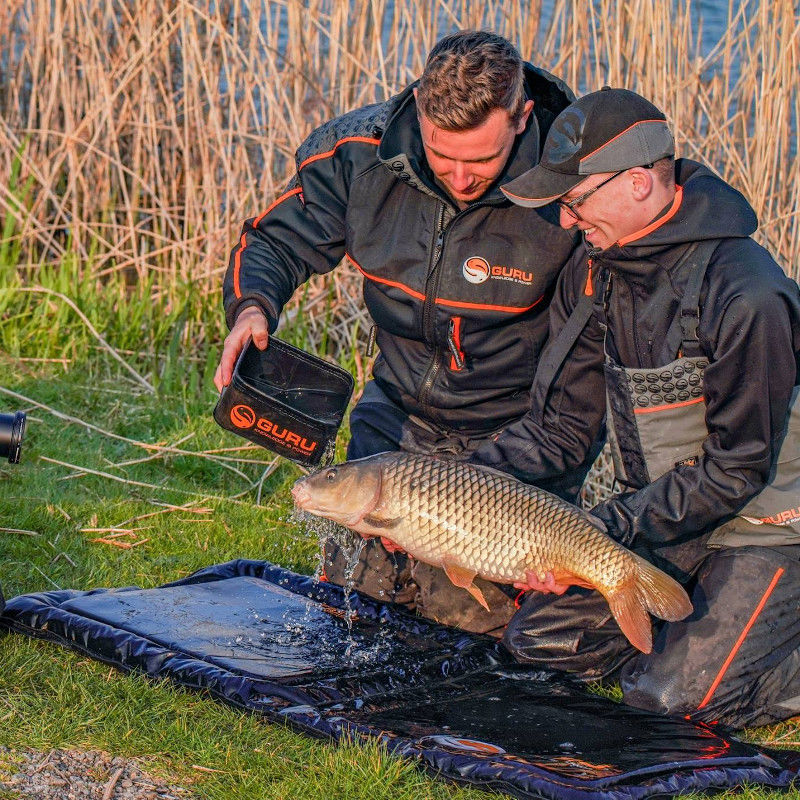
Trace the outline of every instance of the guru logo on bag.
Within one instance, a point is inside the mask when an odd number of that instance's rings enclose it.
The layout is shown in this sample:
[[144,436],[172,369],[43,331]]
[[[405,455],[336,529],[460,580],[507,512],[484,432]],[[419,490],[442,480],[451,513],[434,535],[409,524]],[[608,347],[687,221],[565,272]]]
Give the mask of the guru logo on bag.
[[246,405],[241,404],[233,407],[230,412],[230,418],[233,425],[243,429],[252,427],[255,423],[256,419],[256,415],[252,408]]
[[257,416],[252,408],[243,404],[237,404],[230,410],[230,420],[235,427],[243,429],[254,428],[262,436],[274,442],[281,444],[294,452],[307,455],[313,452],[317,445],[317,441],[303,437],[299,434],[277,424],[262,416]]

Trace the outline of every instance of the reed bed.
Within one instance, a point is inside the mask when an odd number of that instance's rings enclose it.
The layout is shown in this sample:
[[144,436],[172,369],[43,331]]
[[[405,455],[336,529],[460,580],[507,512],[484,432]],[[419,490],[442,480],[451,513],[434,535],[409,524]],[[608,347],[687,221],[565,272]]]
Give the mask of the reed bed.
[[[6,0],[0,9],[0,257],[6,285],[38,285],[43,271],[70,261],[84,285],[146,286],[155,305],[176,303],[178,287],[192,286],[201,300],[215,307],[227,257],[243,219],[256,215],[281,192],[294,168],[294,149],[316,124],[356,106],[391,96],[420,73],[426,53],[439,37],[459,27],[492,28],[517,43],[525,57],[561,76],[581,94],[607,84],[636,89],[665,109],[677,133],[679,154],[706,161],[748,197],[762,220],[758,236],[797,278],[800,244],[797,125],[800,114],[800,22],[794,0],[730,0],[728,28],[718,42],[703,45],[697,10],[690,1],[614,0],[437,0]],[[304,318],[303,336],[334,355],[350,353],[367,328],[357,276],[342,268],[326,279],[316,280],[288,313]],[[356,358],[359,374],[367,367]]]

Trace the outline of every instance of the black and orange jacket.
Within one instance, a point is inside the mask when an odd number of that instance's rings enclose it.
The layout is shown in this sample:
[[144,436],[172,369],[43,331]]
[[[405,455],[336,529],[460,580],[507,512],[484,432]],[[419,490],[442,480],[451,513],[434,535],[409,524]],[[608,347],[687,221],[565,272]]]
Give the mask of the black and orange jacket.
[[547,309],[557,275],[573,249],[576,240],[561,229],[551,212],[536,213],[511,204],[496,187],[535,165],[550,122],[573,98],[566,86],[542,70],[526,65],[527,91],[535,106],[526,130],[518,136],[504,172],[484,196],[461,212],[435,183],[423,153],[412,86],[389,101],[355,110],[316,129],[297,151],[297,172],[287,191],[257,217],[247,220],[232,254],[224,285],[225,316],[230,327],[242,306],[256,304],[263,309],[274,332],[282,309],[295,290],[313,274],[329,272],[346,256],[364,277],[364,300],[376,326],[380,352],[373,375],[387,395],[407,411],[445,429],[475,432],[491,431],[524,414],[538,355],[547,335]]
[[[556,336],[587,287],[589,259],[594,283],[605,269],[611,274],[610,290],[547,390],[544,408],[534,409],[476,452],[472,460],[504,470],[533,483],[580,465],[602,428],[606,404],[603,364],[603,324],[608,328],[607,347],[614,360],[626,367],[657,368],[676,359],[674,331],[687,276],[675,270],[690,243],[706,239],[721,240],[709,262],[701,292],[698,341],[709,362],[704,374],[707,436],[698,462],[674,468],[650,484],[615,495],[592,510],[621,541],[643,543],[652,550],[702,535],[727,520],[766,485],[779,445],[793,388],[800,380],[800,289],[752,238],[758,218],[743,196],[702,165],[682,158],[676,164],[676,180],[680,187],[672,206],[650,226],[601,252],[581,247],[562,272],[551,308],[552,336]],[[537,385],[532,396],[542,396]]]

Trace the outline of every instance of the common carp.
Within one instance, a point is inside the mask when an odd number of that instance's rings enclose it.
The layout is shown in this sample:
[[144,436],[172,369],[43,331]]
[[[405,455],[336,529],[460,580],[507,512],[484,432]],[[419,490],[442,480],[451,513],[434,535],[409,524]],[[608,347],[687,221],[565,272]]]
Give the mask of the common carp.
[[534,572],[543,583],[547,571],[552,573],[556,581],[590,586],[603,594],[622,632],[636,648],[648,654],[652,648],[651,622],[648,612],[666,621],[684,619],[693,609],[688,595],[676,580],[616,542],[601,529],[602,523],[582,510],[556,496],[491,469],[429,456],[390,452],[324,468],[298,480],[291,491],[298,508],[344,525],[365,537],[379,536],[389,540],[419,560],[442,568],[454,584],[469,591],[484,607],[489,608],[480,590],[473,583],[475,576],[501,583],[527,583],[526,572]]

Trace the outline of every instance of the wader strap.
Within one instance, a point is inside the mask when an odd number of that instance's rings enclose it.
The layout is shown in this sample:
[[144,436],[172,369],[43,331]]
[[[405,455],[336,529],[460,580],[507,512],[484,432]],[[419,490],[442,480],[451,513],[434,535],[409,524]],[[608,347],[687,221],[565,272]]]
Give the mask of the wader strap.
[[702,285],[711,257],[719,244],[719,240],[705,240],[692,243],[676,266],[676,271],[686,268],[689,272],[689,277],[685,287],[680,314],[680,323],[682,339],[678,355],[686,357],[695,357],[703,355],[699,342],[697,333],[700,314],[699,302]]
[[588,295],[583,292],[563,327],[559,332],[555,339],[549,342],[537,367],[531,399],[531,407],[535,409],[540,422],[543,417],[546,397],[555,377],[593,313],[594,293]]

